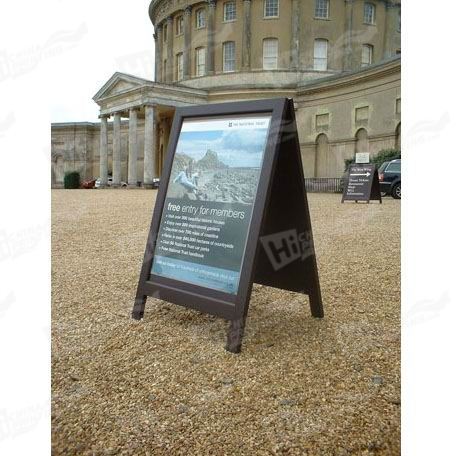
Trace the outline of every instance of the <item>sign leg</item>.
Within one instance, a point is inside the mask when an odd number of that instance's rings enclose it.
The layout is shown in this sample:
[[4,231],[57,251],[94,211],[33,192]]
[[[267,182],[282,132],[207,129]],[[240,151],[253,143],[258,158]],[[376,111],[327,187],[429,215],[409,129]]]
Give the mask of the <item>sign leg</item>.
[[230,321],[230,324],[227,337],[227,341],[225,349],[232,353],[240,353],[241,351],[242,339],[244,331],[245,325],[245,317]]
[[310,306],[311,310],[311,315],[316,318],[324,318],[324,313],[320,291],[319,289],[316,291],[310,292],[309,297]]
[[138,320],[142,319],[144,315],[144,311],[147,298],[147,296],[143,295],[137,295],[135,301],[134,306],[132,312],[132,318]]

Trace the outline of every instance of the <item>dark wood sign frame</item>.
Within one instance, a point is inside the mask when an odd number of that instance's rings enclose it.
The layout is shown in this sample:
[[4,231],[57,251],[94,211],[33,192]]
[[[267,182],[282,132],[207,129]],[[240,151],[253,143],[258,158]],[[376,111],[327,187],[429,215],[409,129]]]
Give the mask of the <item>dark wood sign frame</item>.
[[[370,200],[378,200],[381,205],[382,203],[381,192],[380,188],[379,177],[377,168],[375,164],[369,164],[353,163],[348,167],[347,181],[344,187],[342,198],[341,202],[344,203],[346,201],[354,201],[356,202],[361,201],[369,203]],[[348,185],[350,178],[351,172],[353,168],[362,168],[371,172],[367,186],[367,191],[362,195],[358,196],[354,196],[347,193]]]
[[[230,320],[226,349],[234,353],[240,352],[253,282],[306,294],[309,298],[312,316],[322,318],[323,311],[317,267],[300,150],[295,118],[293,100],[284,98],[186,107],[176,109],[161,181],[153,214],[132,314],[133,319],[143,319],[146,300],[150,296]],[[262,115],[270,113],[271,117],[268,136],[244,255],[237,294],[231,294],[185,282],[151,274],[151,268],[174,157],[182,125],[185,119],[253,115]],[[305,244],[300,259],[275,270],[259,240],[264,237],[291,230],[305,235]]]

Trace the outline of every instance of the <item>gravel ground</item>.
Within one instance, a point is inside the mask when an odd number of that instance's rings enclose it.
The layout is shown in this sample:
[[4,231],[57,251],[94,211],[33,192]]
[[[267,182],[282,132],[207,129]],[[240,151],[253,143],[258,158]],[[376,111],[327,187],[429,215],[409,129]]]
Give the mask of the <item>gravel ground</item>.
[[400,202],[387,197],[382,204],[340,204],[340,195],[309,194],[309,198],[326,318],[319,320],[311,318],[307,297],[295,293],[254,285],[242,354],[236,355],[225,352],[226,321],[149,298],[144,319],[139,322],[129,319],[133,302],[156,191],[128,190],[53,190],[52,195],[52,288],[53,304],[52,353],[52,425],[53,455],[270,455],[400,455]]

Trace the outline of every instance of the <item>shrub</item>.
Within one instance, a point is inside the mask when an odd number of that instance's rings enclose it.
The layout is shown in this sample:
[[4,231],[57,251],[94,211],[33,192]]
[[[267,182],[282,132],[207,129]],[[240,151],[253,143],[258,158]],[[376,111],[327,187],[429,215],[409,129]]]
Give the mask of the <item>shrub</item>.
[[[376,165],[378,169],[382,163],[395,159],[401,159],[401,151],[397,149],[383,149],[375,156],[370,160],[371,163]],[[347,159],[344,160],[345,166],[345,171],[347,171],[348,167],[355,162],[355,157]]]
[[345,167],[345,171],[347,171],[350,165],[354,163],[355,162],[355,158],[350,158],[348,159],[344,159]]
[[395,159],[400,159],[401,157],[401,151],[396,149],[384,149],[379,152],[376,156],[372,158],[371,163],[377,164],[377,168],[381,166],[382,163]]
[[69,173],[65,173],[64,180],[64,188],[67,189],[75,189],[79,188],[80,184],[80,174],[77,172],[67,172]]

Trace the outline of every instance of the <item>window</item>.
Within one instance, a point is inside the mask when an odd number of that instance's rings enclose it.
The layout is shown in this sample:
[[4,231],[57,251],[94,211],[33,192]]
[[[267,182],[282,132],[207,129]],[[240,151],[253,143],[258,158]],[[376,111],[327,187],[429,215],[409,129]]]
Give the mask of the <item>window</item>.
[[203,47],[201,47],[196,49],[196,76],[204,76],[206,71],[205,65],[206,55],[206,49]]
[[166,42],[167,40],[167,34],[168,28],[166,23],[163,27],[163,41]]
[[374,23],[375,25],[375,5],[374,5],[370,3],[365,3],[364,6],[364,23],[373,25]]
[[328,19],[329,17],[329,0],[315,0],[315,18],[324,19]]
[[227,21],[232,21],[236,20],[236,4],[233,0],[229,2],[225,2],[224,5],[224,21],[229,22]]
[[400,33],[401,33],[401,10],[398,11],[397,22],[397,32]]
[[356,139],[355,146],[355,153],[362,153],[369,152],[369,139],[367,131],[363,128],[362,128],[357,131],[355,138]]
[[279,15],[279,0],[264,0],[264,17],[278,17]]
[[263,68],[268,70],[273,69],[277,69],[278,65],[278,39],[273,38],[263,39]]
[[393,172],[400,173],[401,171],[401,162],[391,162],[386,168],[385,172]]
[[360,122],[364,122],[368,120],[369,116],[369,106],[365,106],[357,108],[356,107],[355,114],[355,120],[357,123]]
[[177,80],[179,81],[183,79],[183,53],[180,53],[176,55],[176,64],[177,76]]
[[327,177],[332,172],[328,169],[330,168],[331,159],[329,155],[329,143],[328,138],[326,134],[322,133],[323,134],[319,134],[316,140],[315,171],[316,177]]
[[228,42],[223,43],[223,70],[224,72],[235,71],[235,43],[232,41]]
[[373,56],[373,46],[371,45],[364,45],[362,46],[361,67],[365,67],[372,64]]
[[196,11],[196,27],[197,29],[204,28],[206,25],[206,12],[204,8],[201,8]]
[[401,114],[401,98],[397,98],[399,99],[396,99],[396,109],[395,107],[396,114]]
[[177,16],[176,23],[176,35],[181,35],[183,32],[183,17],[182,15],[178,17]]
[[401,149],[401,123],[399,123],[396,128],[395,141],[395,148],[399,150]]
[[319,129],[327,129],[327,128],[329,125],[329,113],[325,113],[327,114],[320,114],[316,115],[315,124],[316,122],[316,128]]
[[316,39],[314,43],[314,69],[318,71],[326,71],[328,63],[328,41],[324,39]]
[[165,59],[163,63],[163,67],[162,72],[163,72],[162,77],[162,81],[166,81],[167,77],[167,60]]

